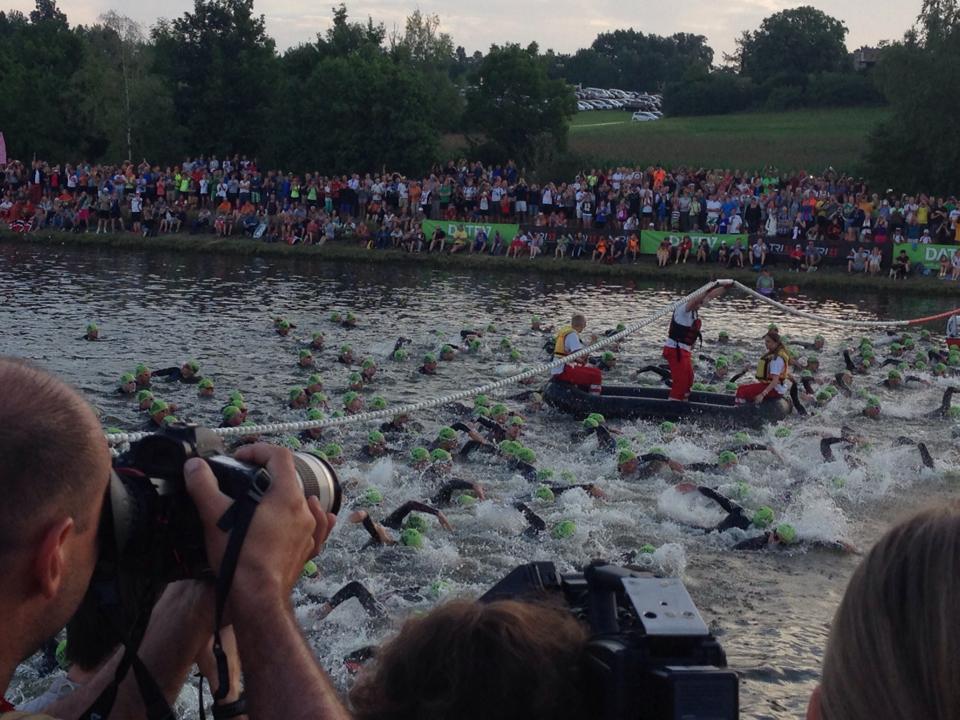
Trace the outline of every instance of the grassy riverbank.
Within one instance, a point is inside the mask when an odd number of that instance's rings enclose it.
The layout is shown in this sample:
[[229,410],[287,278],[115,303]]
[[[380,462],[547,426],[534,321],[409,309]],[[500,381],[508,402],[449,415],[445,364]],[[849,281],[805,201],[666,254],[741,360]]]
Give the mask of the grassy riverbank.
[[[410,254],[393,250],[368,250],[346,241],[320,247],[270,244],[245,238],[219,238],[209,235],[168,235],[145,239],[130,233],[100,235],[44,232],[26,235],[0,231],[0,242],[23,244],[155,252],[226,254],[245,256],[307,258],[313,262],[324,261],[413,265],[425,268],[486,273],[494,272],[537,273],[583,277],[614,278],[621,280],[650,280],[668,283],[682,283],[724,278],[736,279],[752,287],[757,274],[748,270],[730,270],[714,265],[687,264],[658,270],[653,256],[644,256],[635,264],[602,265],[583,260],[572,261],[543,257],[535,260],[473,255]],[[914,278],[897,283],[885,277],[851,276],[839,268],[822,270],[815,273],[792,273],[779,268],[772,271],[778,287],[795,286],[801,289],[836,289],[848,292],[853,289],[916,295],[960,295],[960,284],[928,278]]]

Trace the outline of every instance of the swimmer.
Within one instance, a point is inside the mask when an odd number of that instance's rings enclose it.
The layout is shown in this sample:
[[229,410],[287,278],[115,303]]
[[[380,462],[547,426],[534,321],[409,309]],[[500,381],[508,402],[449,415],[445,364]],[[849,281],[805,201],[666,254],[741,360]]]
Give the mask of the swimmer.
[[197,384],[197,393],[199,398],[210,398],[214,396],[214,384],[211,378],[201,378]]
[[171,367],[165,368],[152,372],[152,376],[165,378],[170,382],[181,382],[191,384],[197,384],[201,379],[199,375],[200,367],[198,362],[194,360],[188,360],[179,367]]
[[623,479],[630,478],[645,479],[654,475],[667,468],[676,473],[682,474],[684,469],[683,465],[671,459],[659,448],[653,448],[648,452],[639,456],[629,449],[623,449],[618,452],[617,461],[618,472]]
[[396,434],[416,432],[423,432],[423,425],[413,420],[409,414],[404,412],[396,415],[389,421],[380,425],[380,431],[387,434],[393,433]]
[[435,375],[437,370],[438,365],[436,357],[431,353],[427,353],[423,359],[423,363],[418,370],[420,374],[429,375]]
[[457,499],[460,500],[465,494],[477,501],[483,501],[486,497],[484,489],[481,484],[457,478],[452,478],[442,484],[430,501],[435,505],[449,505],[453,499],[454,493],[457,493]]
[[684,493],[697,492],[715,502],[727,513],[727,517],[708,531],[713,532],[724,532],[732,528],[747,530],[753,527],[764,530],[774,522],[774,513],[772,509],[766,506],[762,506],[748,516],[748,511],[734,501],[711,488],[704,486],[698,486],[692,483],[681,483],[673,487],[677,492]]
[[363,389],[364,385],[364,380],[362,375],[357,372],[352,372],[348,377],[347,383],[350,390],[355,391],[359,391]]
[[[313,442],[321,439],[323,435],[323,428],[309,428],[300,432],[299,439],[303,442]],[[324,413],[317,408],[311,408],[307,410],[306,420],[311,421],[321,421],[325,419]]]
[[320,604],[317,614],[319,620],[323,619],[344,602],[351,599],[357,599],[369,617],[375,620],[382,620],[387,619],[388,615],[384,607],[363,584],[357,581],[351,581],[338,590],[333,596],[328,597],[310,592],[304,593],[304,601],[313,603]]
[[137,385],[135,376],[131,373],[124,373],[119,380],[118,387],[116,392],[125,395],[131,395],[137,392]]
[[303,387],[294,387],[289,390],[288,397],[288,404],[291,409],[302,409],[307,407],[309,403],[309,398]]
[[153,393],[149,390],[144,389],[137,391],[136,398],[139,410],[144,411],[148,410],[154,399]]
[[375,376],[377,371],[377,367],[375,361],[370,358],[366,358],[361,365],[361,375],[365,383],[371,382]]
[[669,368],[663,366],[647,365],[636,371],[635,375],[640,375],[648,372],[656,374],[660,377],[664,385],[670,387],[672,380]]
[[935,462],[925,443],[921,442],[917,442],[904,436],[901,436],[897,438],[896,444],[902,446],[915,446],[919,451],[923,465],[930,469],[935,469]]
[[960,388],[954,387],[948,387],[943,394],[940,406],[932,413],[929,415],[947,418],[953,417],[952,398],[953,394],[959,390]]
[[762,535],[746,539],[734,545],[733,550],[754,551],[770,549],[780,549],[797,546],[803,544],[809,547],[818,547],[848,553],[857,554],[858,550],[850,544],[841,540],[828,541],[818,540],[804,540],[799,537],[795,528],[787,523],[781,523],[773,529],[765,531]]
[[318,373],[312,373],[308,378],[304,389],[307,394],[312,397],[313,395],[322,391],[323,389],[323,385],[322,376]]
[[81,338],[87,341],[95,341],[99,340],[99,328],[97,324],[91,321],[86,327],[85,335]]
[[[452,527],[443,513],[439,510],[419,501],[407,501],[380,523],[373,521],[366,510],[353,511],[347,519],[350,523],[363,525],[372,539],[365,547],[402,544],[418,548],[422,547],[423,541],[422,537],[427,531],[428,526],[422,515],[407,516],[414,512],[433,515],[444,529],[452,532]],[[401,531],[399,541],[392,537],[387,528]]]
[[166,417],[173,414],[175,408],[163,400],[155,399],[149,409],[150,418],[148,423],[146,429],[153,429],[163,427],[163,422]]
[[319,331],[312,333],[311,339],[309,344],[309,348],[316,351],[323,350],[325,346],[325,334]]
[[223,428],[232,427],[238,427],[244,423],[242,411],[238,407],[231,405],[227,405],[221,412],[222,421],[219,427]]
[[358,322],[356,317],[350,312],[345,316],[340,323],[342,328],[352,329],[356,327]]
[[349,391],[344,396],[343,404],[345,412],[348,414],[356,414],[362,412],[364,407],[364,398],[355,391]]
[[605,372],[613,370],[616,366],[617,362],[616,357],[613,352],[606,351],[598,358],[591,358],[590,363],[596,366],[600,370]]
[[301,348],[298,353],[298,360],[297,365],[301,368],[312,369],[315,365],[314,357],[311,351],[307,348]]
[[350,345],[345,344],[341,346],[337,360],[342,364],[351,365],[354,363],[354,356],[353,351]]
[[388,454],[390,450],[387,446],[385,437],[383,433],[375,430],[368,433],[367,441],[361,451],[361,455],[368,459],[377,459]]
[[275,322],[275,330],[278,335],[282,337],[288,336],[292,326],[288,321],[282,319],[278,322]]
[[152,374],[149,368],[144,364],[142,363],[137,365],[134,373],[138,389],[150,388]]
[[442,346],[439,352],[439,356],[441,361],[448,362],[454,360],[456,354],[454,349],[450,344],[446,344]]

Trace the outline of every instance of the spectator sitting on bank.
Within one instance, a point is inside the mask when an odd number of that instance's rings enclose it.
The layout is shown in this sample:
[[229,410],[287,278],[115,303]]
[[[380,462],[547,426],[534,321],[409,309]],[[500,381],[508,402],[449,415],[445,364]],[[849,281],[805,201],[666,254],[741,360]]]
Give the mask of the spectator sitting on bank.
[[701,238],[698,244],[696,256],[696,260],[697,264],[702,264],[709,261],[709,245],[706,238]]
[[795,244],[789,255],[790,259],[790,270],[798,273],[803,265],[804,258],[804,254],[800,244]]
[[669,238],[664,238],[659,245],[656,253],[658,265],[658,267],[662,268],[666,267],[669,263],[671,252],[671,244]]
[[729,267],[743,268],[744,266],[743,251],[741,247],[741,241],[738,240],[731,250],[729,255],[729,259],[727,265]]
[[867,253],[863,250],[861,246],[857,245],[856,248],[851,250],[847,257],[848,263],[847,262],[848,274],[855,273],[865,273],[867,268]]
[[821,256],[812,240],[807,243],[804,260],[806,271],[809,272],[816,271],[821,261]]
[[904,279],[910,274],[911,264],[909,258],[906,253],[902,248],[894,260],[889,273],[889,277],[898,280]]
[[871,251],[868,257],[867,269],[869,274],[873,276],[879,276],[882,269],[882,253],[879,247],[875,246]]
[[765,267],[767,259],[767,247],[763,238],[758,236],[751,249],[751,260],[754,271],[759,271]]
[[686,234],[681,240],[676,253],[675,264],[686,263],[692,249],[692,239]]

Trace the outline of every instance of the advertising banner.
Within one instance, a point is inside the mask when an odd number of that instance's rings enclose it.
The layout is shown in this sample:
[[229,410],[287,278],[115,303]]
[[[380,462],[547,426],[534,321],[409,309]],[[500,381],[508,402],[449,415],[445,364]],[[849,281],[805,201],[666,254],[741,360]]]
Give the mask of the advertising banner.
[[960,249],[960,245],[928,244],[898,243],[893,246],[893,254],[898,256],[901,250],[905,251],[912,264],[913,263],[922,262],[925,266],[930,266],[938,264],[941,257],[945,256],[950,260],[956,250]]
[[449,221],[424,220],[421,227],[428,242],[438,226],[442,229],[448,238],[452,237],[457,228],[462,224],[470,241],[474,241],[478,230],[482,228],[487,234],[489,241],[492,241],[496,232],[500,233],[503,242],[507,244],[512,241],[519,231],[519,225],[515,224],[483,223],[477,223]]

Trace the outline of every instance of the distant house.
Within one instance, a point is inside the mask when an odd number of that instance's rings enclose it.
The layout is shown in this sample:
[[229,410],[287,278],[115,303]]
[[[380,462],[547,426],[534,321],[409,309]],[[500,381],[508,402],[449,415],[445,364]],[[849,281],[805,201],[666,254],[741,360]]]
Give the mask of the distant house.
[[867,47],[865,46],[854,51],[852,54],[854,69],[857,71],[863,71],[873,67],[878,61],[880,52],[878,48]]

